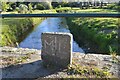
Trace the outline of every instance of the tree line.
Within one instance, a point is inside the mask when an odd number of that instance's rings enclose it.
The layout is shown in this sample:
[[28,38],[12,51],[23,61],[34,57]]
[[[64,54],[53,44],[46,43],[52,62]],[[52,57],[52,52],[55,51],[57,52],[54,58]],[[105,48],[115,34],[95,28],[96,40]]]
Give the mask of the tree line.
[[[31,14],[32,10],[37,10],[35,9],[40,10],[53,9],[63,7],[79,7],[81,9],[88,9],[92,7],[93,8],[104,8],[104,6],[107,6],[107,9],[109,7],[111,9],[120,9],[119,4],[120,6],[120,0],[118,3],[114,4],[113,4],[106,2],[102,2],[102,0],[94,2],[90,2],[90,0],[87,2],[47,2],[49,1],[45,2],[1,2],[0,5],[2,7],[1,10],[6,12],[7,10],[7,12],[12,11],[18,11],[20,13],[25,13],[29,11]],[[109,5],[110,4],[112,5]],[[119,6],[116,6],[117,5]]]

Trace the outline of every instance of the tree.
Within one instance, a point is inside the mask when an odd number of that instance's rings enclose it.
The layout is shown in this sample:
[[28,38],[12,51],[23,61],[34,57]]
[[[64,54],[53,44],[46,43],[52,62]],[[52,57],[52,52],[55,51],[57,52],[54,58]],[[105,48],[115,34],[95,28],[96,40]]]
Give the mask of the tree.
[[36,9],[43,10],[46,8],[41,4],[40,3],[36,5]]
[[15,9],[18,13],[19,11],[19,7],[16,7],[16,9]]
[[29,5],[28,3],[28,8],[30,13],[32,13],[32,9],[33,9],[31,2]]
[[[2,11],[2,3],[0,1],[0,15]],[[0,20],[0,22],[1,22],[1,21]]]
[[27,13],[28,11],[28,7],[24,4],[20,4],[19,7],[19,13]]
[[94,7],[96,7],[96,0],[94,0],[93,3]]
[[79,5],[80,9],[82,9],[82,2],[80,2]]
[[36,8],[41,10],[46,9],[51,9],[52,7],[51,2],[47,2],[49,1],[45,2],[40,2],[36,4]]
[[12,2],[10,3],[9,3],[12,9],[15,10],[17,6],[17,4]]
[[2,2],[0,0],[0,9],[2,9]]
[[8,7],[9,8],[7,3],[6,2],[2,2],[2,11],[7,11]]
[[101,3],[100,8],[104,7],[103,6],[103,0],[100,0]]
[[45,2],[41,2],[41,3],[45,8],[46,9],[51,9],[52,7],[51,2],[47,1]]

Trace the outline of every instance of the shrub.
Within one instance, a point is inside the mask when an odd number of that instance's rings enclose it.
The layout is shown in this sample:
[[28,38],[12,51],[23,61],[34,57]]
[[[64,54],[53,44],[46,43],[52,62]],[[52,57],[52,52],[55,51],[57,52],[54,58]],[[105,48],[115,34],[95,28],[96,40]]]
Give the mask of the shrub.
[[41,2],[41,3],[45,8],[46,9],[52,9],[52,6],[50,2]]
[[26,5],[22,4],[20,4],[19,7],[19,13],[27,13],[28,11],[28,7]]
[[31,2],[28,6],[30,14],[31,12],[32,14],[32,10],[33,8]]
[[119,12],[120,8],[119,3],[117,4],[110,4],[106,7],[109,9],[111,9],[118,10]]
[[19,11],[19,7],[16,7],[16,9],[15,9],[18,13]]
[[58,5],[58,8],[61,8],[61,5]]
[[2,11],[7,11],[8,7],[9,8],[7,3],[6,2],[2,2]]
[[37,4],[36,7],[36,9],[43,10],[46,8],[41,4]]

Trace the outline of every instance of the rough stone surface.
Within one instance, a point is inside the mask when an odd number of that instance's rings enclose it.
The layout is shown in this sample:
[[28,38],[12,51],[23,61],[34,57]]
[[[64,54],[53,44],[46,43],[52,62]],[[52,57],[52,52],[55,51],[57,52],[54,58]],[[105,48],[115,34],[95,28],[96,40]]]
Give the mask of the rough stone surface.
[[[61,71],[54,71],[54,67],[52,71],[51,67],[50,69],[45,68],[43,65],[41,58],[41,51],[39,50],[33,49],[21,48],[5,47],[0,47],[0,61],[1,59],[0,67],[1,65],[0,69],[0,73],[2,70],[2,74],[0,74],[0,77],[5,78],[15,78],[13,79],[18,78],[67,78],[72,75],[67,74],[67,72],[63,70]],[[115,61],[113,60],[111,55],[94,54],[85,54],[87,55],[77,52],[73,52],[73,59],[72,57],[73,61],[74,61],[79,65],[89,67],[93,66],[98,68],[99,69],[105,70],[103,69],[106,67],[107,67],[109,72],[113,74],[114,75],[110,77],[112,78],[117,78],[119,77],[120,79],[120,56],[116,56],[116,58],[118,62],[115,62],[116,60]],[[19,59],[19,57],[28,56],[29,53],[30,55],[29,59],[28,59],[22,63],[18,63],[14,64],[14,62],[10,63],[8,62],[11,62],[11,56],[15,58],[15,59]],[[76,78],[85,78],[80,75],[77,77],[76,74],[72,74],[73,77]],[[91,78],[96,78],[93,76],[91,76]],[[37,79],[40,80],[42,79]],[[120,80],[119,78],[118,80]]]
[[72,34],[68,33],[43,33],[42,36],[42,52],[41,56],[45,64],[52,66],[61,67],[61,68],[64,67],[69,66],[67,65],[71,64],[72,60]]

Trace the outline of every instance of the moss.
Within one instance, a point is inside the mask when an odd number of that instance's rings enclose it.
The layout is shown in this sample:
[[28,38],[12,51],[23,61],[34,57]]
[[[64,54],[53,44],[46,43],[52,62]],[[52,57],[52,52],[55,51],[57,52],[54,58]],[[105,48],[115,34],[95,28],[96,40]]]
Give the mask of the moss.
[[[6,56],[0,56],[0,57],[2,60],[2,64],[7,66],[11,66],[16,65],[20,63],[24,63],[26,60],[30,58],[30,56],[26,55],[24,56],[17,57],[13,56],[9,56],[5,57]],[[32,55],[32,54],[31,53],[31,55]]]
[[[81,66],[79,63],[78,65],[74,59],[72,65],[68,66],[67,73],[68,73],[68,77],[71,78],[76,78],[76,77],[77,76],[77,78],[81,78],[81,77],[84,78],[107,78],[112,77],[112,74],[109,72],[107,67],[106,67],[103,69],[101,69],[95,66]],[[75,76],[73,76],[73,75],[77,75]],[[107,68],[107,69],[106,70],[106,68]]]

